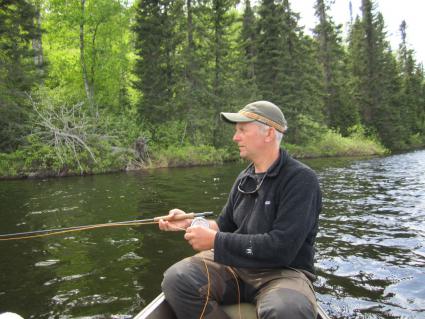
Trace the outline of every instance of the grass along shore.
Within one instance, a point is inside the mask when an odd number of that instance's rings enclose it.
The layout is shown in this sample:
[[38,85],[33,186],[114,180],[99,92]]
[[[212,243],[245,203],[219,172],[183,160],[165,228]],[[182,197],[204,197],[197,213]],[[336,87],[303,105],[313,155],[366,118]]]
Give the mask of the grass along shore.
[[[28,178],[41,177],[85,175],[131,170],[149,169],[167,167],[180,167],[223,164],[221,163],[238,160],[239,155],[236,147],[216,149],[212,146],[205,145],[195,146],[191,145],[171,146],[164,148],[153,148],[149,150],[147,158],[143,161],[137,160],[132,152],[127,150],[115,152],[107,145],[100,145],[89,154],[84,148],[77,154],[70,154],[63,150],[58,150],[45,145],[33,144],[31,148],[24,148],[9,154],[0,153],[0,179]],[[288,150],[291,155],[296,158],[342,157],[380,155],[385,155],[391,153],[375,140],[369,139],[360,134],[344,137],[334,131],[328,131],[310,143],[302,146],[283,143],[282,147]]]

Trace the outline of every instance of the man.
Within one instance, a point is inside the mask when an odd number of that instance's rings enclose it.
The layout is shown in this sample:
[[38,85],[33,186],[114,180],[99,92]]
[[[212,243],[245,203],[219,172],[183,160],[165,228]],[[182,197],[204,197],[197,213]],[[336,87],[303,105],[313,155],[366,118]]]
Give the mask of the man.
[[[240,173],[233,186],[226,204],[217,220],[209,220],[209,227],[190,226],[191,220],[175,221],[160,221],[159,226],[161,230],[173,230],[186,229],[185,238],[193,248],[201,253],[183,260],[173,265],[165,272],[162,287],[167,300],[179,318],[221,318],[229,318],[218,305],[242,302],[250,302],[256,304],[257,318],[316,318],[317,314],[315,294],[311,282],[315,279],[314,270],[314,244],[318,228],[318,218],[321,208],[321,193],[317,177],[311,169],[290,157],[280,146],[281,139],[287,127],[285,118],[278,106],[266,101],[257,101],[247,105],[237,113],[221,113],[221,118],[225,121],[235,124],[235,133],[233,139],[238,145],[241,157],[250,161],[250,165]],[[185,213],[178,209],[172,209],[170,215]]]

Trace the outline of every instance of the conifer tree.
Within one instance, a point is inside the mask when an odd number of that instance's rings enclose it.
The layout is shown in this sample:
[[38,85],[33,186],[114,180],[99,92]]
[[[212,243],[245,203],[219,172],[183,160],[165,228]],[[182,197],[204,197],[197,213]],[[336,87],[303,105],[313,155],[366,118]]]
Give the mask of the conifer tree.
[[263,98],[272,101],[281,107],[290,124],[289,128],[290,132],[288,139],[289,142],[303,143],[307,141],[308,137],[303,131],[303,127],[310,126],[315,122],[322,122],[322,115],[323,99],[321,95],[321,85],[320,72],[313,43],[310,38],[304,35],[298,23],[299,15],[292,10],[288,0],[280,1],[265,0],[260,3],[258,25],[257,40],[256,79],[259,90]]
[[138,112],[141,120],[145,120],[152,124],[156,124],[163,123],[172,118],[175,111],[172,103],[174,80],[175,52],[176,46],[174,24],[173,18],[176,14],[174,5],[180,3],[169,0],[141,0],[136,9],[136,14],[135,23],[133,29],[136,34],[136,41],[135,45],[136,53],[138,57],[134,71],[139,80],[134,82],[134,87],[141,93],[141,97],[138,103]]
[[277,89],[279,96],[278,103],[283,109],[288,119],[289,123],[288,142],[297,143],[301,144],[311,141],[312,135],[321,133],[314,129],[317,123],[323,124],[323,93],[321,74],[317,60],[317,56],[312,39],[304,34],[299,23],[299,14],[293,11],[288,0],[284,0],[282,3],[278,3],[277,9],[280,19],[280,39],[279,43],[281,50],[280,63],[278,64]]
[[213,64],[214,51],[210,48],[214,42],[213,38],[212,13],[213,10],[211,1],[187,0],[182,5],[184,14],[180,17],[174,16],[174,23],[178,26],[174,36],[177,42],[176,53],[177,51],[175,74],[175,83],[173,103],[177,111],[173,120],[179,121],[183,128],[181,143],[187,141],[193,144],[211,143],[213,132],[213,121],[211,121],[214,96],[212,93],[213,73]]
[[317,0],[315,5],[316,15],[319,20],[319,24],[315,27],[314,32],[318,47],[318,58],[323,74],[324,103],[325,105],[324,109],[326,122],[329,127],[337,130],[343,135],[347,135],[350,128],[359,122],[358,110],[351,104],[348,71],[346,64],[346,58],[341,36],[341,25],[336,26],[332,19],[328,14],[329,7],[324,0]]
[[19,144],[23,143],[23,138],[28,129],[27,124],[28,107],[27,102],[27,97],[37,80],[36,69],[30,44],[36,35],[36,29],[34,25],[35,17],[35,11],[33,6],[26,0],[18,0],[14,1],[1,1],[0,4],[0,152],[9,152],[15,150]]
[[231,29],[235,21],[235,17],[232,11],[236,4],[236,0],[212,0],[212,13],[213,41],[213,73],[214,75],[212,83],[213,102],[212,115],[215,120],[213,130],[213,142],[215,146],[223,146],[224,136],[222,128],[224,124],[219,119],[219,112],[228,105],[232,105],[233,95],[233,86],[231,82],[232,77],[234,65],[232,58],[233,56],[231,50],[232,43],[231,38]]
[[403,110],[401,114],[403,125],[407,131],[406,142],[409,143],[411,135],[420,134],[423,132],[423,122],[422,124],[424,103],[422,90],[424,79],[420,66],[416,65],[416,62],[414,58],[414,51],[408,48],[407,41],[407,24],[403,20],[400,26],[401,40],[399,48],[399,63],[401,68],[402,86],[402,95],[401,97],[403,105]]
[[357,19],[352,27],[350,39],[350,53],[351,59],[350,64],[352,73],[355,78],[354,85],[354,99],[359,109],[362,122],[370,133],[376,134],[387,147],[392,148],[400,148],[399,142],[403,140],[402,124],[400,116],[400,93],[401,85],[397,66],[389,44],[386,37],[384,20],[382,14],[376,11],[374,2],[370,0],[362,0],[362,19]]
[[255,70],[257,85],[262,96],[262,98],[267,99],[276,103],[280,100],[280,85],[278,82],[278,75],[281,70],[282,58],[283,50],[283,46],[281,38],[282,28],[282,17],[278,11],[278,7],[274,0],[263,0],[260,5],[258,15],[259,13],[257,36],[257,56]]
[[225,140],[223,137],[223,124],[219,119],[219,111],[226,109],[226,105],[233,105],[232,101],[235,99],[235,92],[234,88],[237,83],[232,81],[235,73],[237,72],[235,60],[236,56],[232,49],[235,46],[233,42],[232,33],[235,20],[235,14],[234,9],[236,4],[236,0],[211,0],[207,1],[200,1],[196,7],[195,26],[195,42],[197,51],[199,66],[199,74],[202,81],[202,87],[200,91],[200,97],[201,111],[197,115],[201,117],[199,121],[202,125],[202,130],[206,140],[216,146],[222,145]]
[[255,63],[257,51],[256,44],[256,19],[249,0],[245,0],[245,7],[242,18],[241,45],[242,45],[244,62],[242,68],[242,77],[249,83],[255,82]]

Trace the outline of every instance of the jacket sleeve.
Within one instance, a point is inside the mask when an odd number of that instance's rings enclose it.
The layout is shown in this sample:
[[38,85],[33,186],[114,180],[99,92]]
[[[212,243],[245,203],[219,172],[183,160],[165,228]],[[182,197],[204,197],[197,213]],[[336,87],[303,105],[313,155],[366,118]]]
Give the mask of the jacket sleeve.
[[219,228],[220,232],[232,232],[236,230],[238,226],[234,223],[233,218],[233,205],[235,193],[237,190],[237,184],[238,178],[237,180],[232,187],[230,194],[226,203],[216,221]]
[[285,186],[286,191],[279,195],[280,200],[276,216],[272,228],[269,232],[260,234],[244,234],[232,233],[221,231],[216,234],[214,248],[215,261],[224,264],[237,267],[252,268],[273,268],[290,266],[292,262],[299,252],[301,247],[313,231],[316,224],[321,204],[321,194],[319,184],[316,176],[314,172],[308,169],[304,169],[297,172],[288,182]]

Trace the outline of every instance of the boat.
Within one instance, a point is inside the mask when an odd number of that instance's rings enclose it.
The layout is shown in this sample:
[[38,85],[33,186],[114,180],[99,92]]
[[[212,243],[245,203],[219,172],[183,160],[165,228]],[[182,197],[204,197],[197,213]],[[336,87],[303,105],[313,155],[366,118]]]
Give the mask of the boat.
[[[177,319],[173,311],[170,306],[167,302],[163,293],[161,293],[139,313],[132,319]],[[246,303],[242,303],[239,305],[230,305],[222,306],[223,310],[233,319],[238,319],[241,317],[244,319],[256,319],[255,305]],[[318,303],[318,312],[317,319],[330,319],[330,318]],[[239,306],[240,308],[240,315],[239,315]]]

